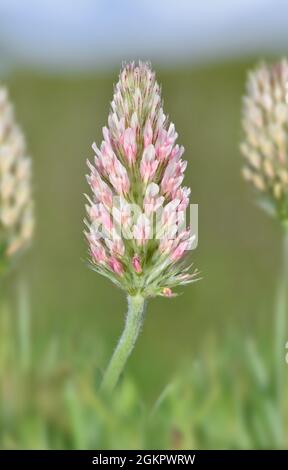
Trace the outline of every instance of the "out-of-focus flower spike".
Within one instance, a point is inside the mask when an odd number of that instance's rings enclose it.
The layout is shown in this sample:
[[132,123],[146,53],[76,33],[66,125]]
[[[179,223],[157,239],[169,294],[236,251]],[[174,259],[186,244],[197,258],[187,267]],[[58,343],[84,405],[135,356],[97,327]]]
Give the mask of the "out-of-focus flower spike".
[[25,139],[20,129],[15,120],[13,108],[9,100],[8,93],[4,87],[0,86],[0,226],[1,256],[0,264],[5,267],[14,255],[19,253],[25,249],[33,237],[34,226],[33,203],[32,199],[31,182],[32,167],[30,157],[27,156]]
[[288,155],[287,151],[288,133],[288,60],[284,60],[271,65],[262,64],[248,74],[246,95],[243,99],[243,128],[245,136],[240,148],[245,160],[245,165],[242,172],[244,179],[252,184],[258,194],[261,205],[285,223],[288,221],[288,180],[285,176],[288,172]]

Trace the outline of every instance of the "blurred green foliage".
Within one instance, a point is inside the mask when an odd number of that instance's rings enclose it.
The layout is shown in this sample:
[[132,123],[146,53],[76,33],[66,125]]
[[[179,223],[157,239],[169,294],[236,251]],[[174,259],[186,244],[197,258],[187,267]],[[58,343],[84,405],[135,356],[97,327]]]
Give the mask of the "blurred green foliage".
[[98,388],[100,377],[94,360],[80,349],[76,352],[50,339],[41,352],[30,349],[27,361],[23,361],[23,332],[19,326],[21,316],[14,320],[5,308],[1,311],[0,390],[0,447],[6,449],[122,449],[161,449],[222,448],[226,449],[285,448],[288,444],[286,435],[288,411],[278,408],[273,371],[269,357],[263,358],[256,348],[254,341],[242,342],[234,335],[229,335],[224,344],[215,344],[210,340],[200,359],[192,361],[179,369],[177,373],[165,387],[153,403],[148,402],[144,393],[129,375],[124,377],[112,396],[100,396]]
[[[183,295],[175,299],[155,299],[149,303],[143,332],[122,382],[111,400],[98,395],[99,370],[105,366],[121,330],[126,307],[122,292],[85,267],[86,249],[82,233],[83,228],[86,157],[92,158],[91,143],[101,138],[101,128],[106,124],[113,83],[117,73],[85,77],[51,77],[22,72],[12,75],[7,81],[19,120],[26,134],[33,159],[37,225],[34,247],[22,260],[20,270],[29,285],[32,315],[27,325],[16,314],[17,273],[12,273],[2,290],[14,303],[2,301],[0,340],[0,371],[1,389],[0,448],[252,448],[283,447],[287,444],[280,421],[273,385],[272,349],[273,299],[280,259],[280,234],[270,219],[254,206],[248,190],[240,177],[241,158],[237,147],[241,137],[240,110],[246,72],[250,64],[225,64],[202,69],[159,71],[158,79],[162,86],[166,111],[175,124],[189,164],[185,182],[192,187],[192,202],[199,204],[199,245],[193,256],[195,264],[202,272],[203,281],[183,289]],[[246,337],[253,338],[247,346]]]

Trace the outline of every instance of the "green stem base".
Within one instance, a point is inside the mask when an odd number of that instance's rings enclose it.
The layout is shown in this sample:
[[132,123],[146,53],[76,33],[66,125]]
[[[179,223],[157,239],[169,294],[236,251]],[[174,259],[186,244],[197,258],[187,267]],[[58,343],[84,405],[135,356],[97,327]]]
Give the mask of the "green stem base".
[[105,392],[111,392],[115,387],[124,368],[128,358],[130,355],[134,347],[140,332],[144,320],[145,300],[140,294],[133,296],[128,296],[128,310],[124,330],[111,359],[102,381],[100,389]]

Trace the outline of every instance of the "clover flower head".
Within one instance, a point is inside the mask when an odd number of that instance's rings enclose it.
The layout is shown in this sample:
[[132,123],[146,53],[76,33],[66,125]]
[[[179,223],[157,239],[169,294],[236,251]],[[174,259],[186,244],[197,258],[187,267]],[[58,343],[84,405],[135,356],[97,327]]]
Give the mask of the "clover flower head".
[[2,86],[0,86],[0,243],[1,263],[7,262],[26,247],[32,238],[34,225],[33,208],[31,193],[31,161],[26,152],[26,146],[23,134],[15,121],[13,108],[9,100],[7,90]]
[[271,65],[262,64],[248,74],[247,91],[243,101],[243,126],[245,138],[241,145],[241,151],[245,158],[243,173],[244,178],[252,184],[260,197],[259,199],[262,205],[283,221],[287,221],[288,217],[288,111],[288,60],[284,60]]
[[87,179],[93,194],[87,197],[86,237],[89,245],[90,260],[94,270],[106,276],[131,295],[139,293],[145,297],[160,295],[171,297],[173,287],[191,282],[195,279],[196,271],[189,273],[186,256],[194,241],[191,231],[185,224],[185,212],[189,202],[190,189],[182,185],[186,163],[182,158],[184,148],[176,143],[177,135],[174,124],[170,123],[163,110],[159,86],[149,64],[141,62],[137,63],[133,62],[123,66],[116,86],[108,120],[108,127],[103,127],[103,140],[99,148],[95,143],[91,146],[95,153],[93,164],[88,161],[89,172]]

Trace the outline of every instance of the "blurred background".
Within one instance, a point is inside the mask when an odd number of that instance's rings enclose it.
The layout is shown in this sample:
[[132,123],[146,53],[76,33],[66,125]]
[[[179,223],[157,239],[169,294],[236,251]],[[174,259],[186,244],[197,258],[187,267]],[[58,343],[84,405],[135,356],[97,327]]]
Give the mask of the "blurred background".
[[[3,396],[1,447],[107,447],[190,447],[269,446],[272,437],[245,441],[250,434],[249,426],[231,442],[230,437],[236,421],[234,413],[240,402],[235,395],[243,389],[249,397],[256,390],[238,363],[243,356],[241,350],[248,337],[262,352],[264,367],[256,363],[261,377],[256,403],[267,391],[262,382],[264,370],[272,355],[273,303],[280,262],[280,231],[278,226],[257,208],[240,175],[241,105],[247,70],[261,59],[269,60],[288,55],[288,4],[283,0],[167,0],[118,1],[107,0],[0,0],[0,80],[8,86],[33,159],[37,228],[33,248],[22,258],[18,271],[12,273],[5,283],[11,300],[19,278],[25,278],[29,293],[31,330],[29,339],[34,370],[10,381],[2,372]],[[152,300],[149,304],[144,329],[127,369],[127,382],[119,396],[113,415],[117,417],[119,426],[127,430],[127,439],[113,436],[119,428],[115,425],[105,431],[105,404],[95,410],[95,423],[101,414],[101,425],[87,424],[81,401],[87,390],[96,395],[97,371],[105,366],[122,328],[126,306],[124,295],[103,278],[87,268],[83,229],[86,158],[92,156],[91,143],[100,141],[102,126],[106,125],[113,88],[122,62],[132,59],[150,60],[162,85],[165,109],[175,124],[189,164],[185,181],[192,189],[192,203],[199,203],[199,245],[192,258],[203,276],[202,281],[185,288],[179,298]],[[167,386],[180,374],[185,386],[181,393],[177,388],[157,422],[164,436],[162,442],[156,430],[143,430],[139,423],[141,414],[144,421]],[[212,376],[195,399],[195,375],[190,370],[205,358],[213,369]],[[212,417],[206,418],[207,401],[212,404],[211,389],[221,390],[220,401],[235,394],[231,408],[223,409],[223,402]],[[201,406],[204,410],[195,430],[192,410]],[[86,391],[74,395],[74,379],[81,382]],[[12,307],[10,335],[14,334],[17,316]],[[91,428],[91,435],[86,441],[81,430]],[[40,397],[32,407],[31,392]],[[237,393],[228,387],[237,379]],[[219,440],[214,427],[227,436]],[[218,366],[218,356],[224,355],[224,365]],[[184,409],[177,409],[183,393]],[[213,427],[213,432],[203,431],[202,426]],[[6,370],[10,373],[14,363],[9,363]],[[45,368],[48,372],[44,379],[41,374]],[[73,439],[69,427],[74,429]]]

